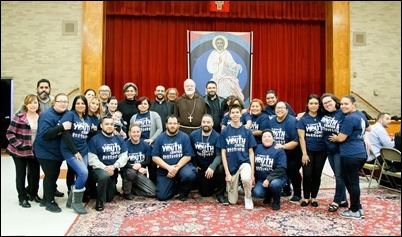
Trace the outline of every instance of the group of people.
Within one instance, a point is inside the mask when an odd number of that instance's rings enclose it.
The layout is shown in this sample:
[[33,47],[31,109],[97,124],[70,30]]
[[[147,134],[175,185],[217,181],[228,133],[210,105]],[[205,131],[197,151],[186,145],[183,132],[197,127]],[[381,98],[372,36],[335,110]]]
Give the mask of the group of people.
[[[87,213],[83,202],[88,195],[96,199],[95,210],[103,211],[106,203],[114,200],[119,173],[122,179],[123,198],[133,200],[135,195],[153,197],[162,201],[178,196],[181,201],[186,201],[191,190],[197,189],[202,196],[214,196],[222,205],[237,204],[240,190],[244,190],[244,204],[246,209],[253,209],[253,198],[263,198],[263,203],[271,206],[272,210],[280,210],[281,196],[293,196],[289,201],[303,206],[319,207],[317,199],[320,188],[322,171],[327,158],[334,172],[336,187],[333,201],[327,211],[334,212],[340,207],[350,207],[339,215],[346,218],[362,219],[364,214],[360,200],[359,171],[367,159],[367,147],[370,143],[364,133],[371,128],[364,115],[356,109],[356,100],[349,94],[340,99],[327,92],[320,97],[314,94],[308,95],[305,112],[296,115],[288,103],[279,100],[275,91],[269,89],[266,94],[266,107],[260,99],[252,99],[248,108],[244,108],[243,100],[235,96],[222,97],[217,94],[217,83],[212,80],[207,82],[204,96],[197,95],[195,81],[187,78],[184,82],[184,95],[178,96],[177,90],[165,91],[165,86],[159,85],[155,88],[153,101],[144,96],[137,99],[138,88],[132,81],[123,85],[124,99],[118,102],[107,85],[100,86],[97,94],[92,88],[74,98],[70,110],[68,96],[63,93],[56,94],[49,108],[40,109],[39,102],[42,97],[38,87],[38,94],[28,94],[20,111],[13,117],[7,132],[9,143],[7,151],[14,159],[17,176],[16,183],[20,206],[30,208],[29,200],[40,200],[38,195],[40,166],[44,172],[42,205],[46,206],[46,210],[57,213],[62,211],[55,201],[57,182],[63,160],[68,164],[67,184],[69,193],[66,205],[81,215]],[[177,99],[168,99],[175,92]],[[351,197],[347,202],[346,189]],[[28,187],[24,187],[27,175]],[[301,168],[303,172],[303,179],[300,173]]]

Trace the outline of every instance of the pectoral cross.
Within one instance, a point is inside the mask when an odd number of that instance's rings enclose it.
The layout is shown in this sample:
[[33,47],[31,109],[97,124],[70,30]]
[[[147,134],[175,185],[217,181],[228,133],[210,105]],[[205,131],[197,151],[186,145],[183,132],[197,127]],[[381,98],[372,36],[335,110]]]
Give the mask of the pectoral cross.
[[217,6],[217,10],[222,10],[222,6],[224,3],[224,1],[215,1],[215,3]]
[[188,118],[190,122],[191,123],[193,118],[190,114]]

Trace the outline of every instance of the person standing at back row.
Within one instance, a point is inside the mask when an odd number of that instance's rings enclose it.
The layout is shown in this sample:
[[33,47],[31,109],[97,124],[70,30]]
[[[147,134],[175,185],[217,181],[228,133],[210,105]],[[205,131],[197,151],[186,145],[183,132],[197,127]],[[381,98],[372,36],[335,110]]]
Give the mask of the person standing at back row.
[[37,83],[37,89],[38,101],[42,112],[46,111],[48,109],[52,107],[51,102],[52,100],[50,96],[51,90],[51,85],[49,80],[44,78],[41,78]]
[[[275,110],[275,108],[278,102],[278,98],[277,93],[273,90],[268,90],[266,93],[266,100],[267,104],[265,108],[265,111],[268,115],[270,119],[276,115]],[[286,102],[284,102],[286,106],[288,113],[289,114],[295,117],[296,117],[296,114],[290,105]]]
[[154,111],[158,113],[160,115],[162,124],[162,130],[165,131],[166,127],[165,125],[166,119],[169,115],[173,114],[174,110],[174,104],[166,99],[165,98],[165,87],[161,85],[158,85],[155,89],[154,93],[155,97],[155,100],[151,101],[151,105],[149,109],[150,111]]
[[208,81],[205,88],[206,92],[206,94],[203,98],[206,104],[207,108],[207,113],[213,116],[213,129],[219,133],[221,132],[221,124],[225,111],[226,103],[226,99],[221,96],[220,97],[217,93],[217,86],[216,82],[212,81]]
[[202,97],[196,94],[196,86],[195,82],[191,79],[186,79],[184,82],[184,89],[185,93],[180,97],[178,99],[175,104],[174,110],[174,114],[179,118],[180,124],[180,130],[184,132],[189,136],[193,130],[200,128],[202,116],[203,114],[207,113],[207,108],[205,103]]

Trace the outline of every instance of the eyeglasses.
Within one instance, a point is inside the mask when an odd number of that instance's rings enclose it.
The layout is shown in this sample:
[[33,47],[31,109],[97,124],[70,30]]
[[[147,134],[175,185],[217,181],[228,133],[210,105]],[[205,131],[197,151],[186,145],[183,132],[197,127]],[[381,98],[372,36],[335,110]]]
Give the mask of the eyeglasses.
[[279,106],[279,107],[274,108],[278,110],[286,109],[286,107]]
[[63,104],[68,104],[70,102],[66,101],[55,101],[55,102]]
[[322,105],[325,105],[330,103],[334,100],[330,100],[322,103],[324,104]]
[[109,92],[109,90],[105,89],[101,89],[100,92]]

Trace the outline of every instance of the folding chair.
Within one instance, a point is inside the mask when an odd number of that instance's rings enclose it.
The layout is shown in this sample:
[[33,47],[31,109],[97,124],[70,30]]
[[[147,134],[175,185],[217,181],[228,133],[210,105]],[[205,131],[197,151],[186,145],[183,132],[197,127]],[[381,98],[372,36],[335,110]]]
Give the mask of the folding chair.
[[[375,156],[371,149],[368,151],[370,156],[374,157],[374,162],[373,164],[369,163],[366,162],[363,167],[362,166],[361,172],[367,180],[369,182],[368,189],[370,189],[371,184],[373,177],[374,177],[378,184],[378,176],[375,176],[375,171],[377,170],[381,170],[381,165],[377,158]],[[365,170],[367,170],[368,173],[367,174]]]
[[[401,162],[401,152],[398,150],[394,148],[383,147],[380,151],[381,156],[384,161],[382,165],[380,176],[378,180],[378,187],[382,187],[399,192],[400,194],[401,190],[401,185],[400,181],[401,177],[401,172],[393,172],[389,171],[389,165],[393,162]],[[385,178],[390,185],[390,187],[383,185],[381,185],[381,181],[383,177]],[[399,181],[395,179],[395,178],[399,178]]]

